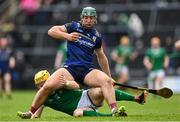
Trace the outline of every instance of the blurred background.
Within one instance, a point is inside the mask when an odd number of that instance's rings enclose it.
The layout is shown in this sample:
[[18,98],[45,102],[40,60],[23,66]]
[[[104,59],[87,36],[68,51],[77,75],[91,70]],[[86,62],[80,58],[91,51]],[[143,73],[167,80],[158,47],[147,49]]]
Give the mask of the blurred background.
[[[60,25],[75,20],[80,21],[80,13],[83,7],[91,6],[96,8],[98,15],[98,21],[97,28],[99,32],[101,32],[104,40],[103,45],[109,61],[112,74],[113,77],[117,77],[115,70],[115,62],[111,59],[111,54],[114,49],[119,43],[120,38],[125,35],[129,37],[131,46],[136,53],[136,58],[129,63],[129,71],[130,79],[127,84],[139,86],[146,86],[148,73],[143,64],[143,59],[147,48],[150,47],[150,38],[157,35],[161,41],[161,46],[165,48],[168,54],[171,54],[175,52],[174,44],[180,37],[180,0],[0,0],[0,40],[6,39],[8,42],[8,48],[12,51],[11,56],[15,57],[15,66],[11,69],[12,83],[12,89],[29,89],[34,88],[33,82],[33,77],[36,72],[43,69],[46,69],[52,73],[56,69],[55,62],[59,48],[62,43],[62,41],[55,40],[48,36],[47,33],[48,29],[54,25]],[[170,58],[169,68],[166,71],[166,77],[164,81],[164,85],[170,87],[176,92],[180,92],[180,57],[176,56]],[[99,67],[95,59],[95,67]]]

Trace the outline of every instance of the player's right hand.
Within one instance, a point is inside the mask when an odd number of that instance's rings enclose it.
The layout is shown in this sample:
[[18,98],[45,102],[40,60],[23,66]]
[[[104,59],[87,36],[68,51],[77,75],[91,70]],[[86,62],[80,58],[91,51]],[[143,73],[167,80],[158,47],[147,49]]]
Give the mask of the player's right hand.
[[73,33],[68,34],[67,40],[69,41],[73,41],[73,42],[77,40],[78,40],[79,36],[80,35],[76,32],[71,32]]
[[150,71],[151,71],[152,67],[152,64],[150,64],[146,66],[147,70]]

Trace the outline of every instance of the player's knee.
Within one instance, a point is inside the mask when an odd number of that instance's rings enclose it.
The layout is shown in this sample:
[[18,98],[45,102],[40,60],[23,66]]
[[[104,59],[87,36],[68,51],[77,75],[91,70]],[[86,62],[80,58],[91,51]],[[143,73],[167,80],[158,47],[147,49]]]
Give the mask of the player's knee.
[[9,80],[4,80],[5,85],[10,85],[11,83],[11,81]]
[[83,110],[81,109],[76,109],[73,114],[74,117],[79,117],[83,116]]
[[103,83],[105,85],[112,85],[113,84],[113,80],[110,78],[106,78]]
[[7,75],[6,73],[4,77],[5,81],[6,82],[10,82],[11,78],[11,76],[8,72]]
[[163,81],[164,78],[162,77],[156,77],[155,80],[155,82],[159,82]]
[[102,90],[100,88],[96,88],[97,97],[98,96],[100,96],[98,97],[103,96]]

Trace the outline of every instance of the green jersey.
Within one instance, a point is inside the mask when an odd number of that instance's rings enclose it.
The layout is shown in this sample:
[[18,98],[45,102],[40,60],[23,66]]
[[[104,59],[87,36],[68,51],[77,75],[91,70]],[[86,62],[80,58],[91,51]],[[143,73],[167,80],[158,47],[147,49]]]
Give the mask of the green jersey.
[[54,94],[49,95],[44,104],[44,105],[56,110],[59,111],[66,113],[70,115],[73,115],[74,110],[76,109],[79,101],[81,97],[83,91],[81,90],[68,90],[62,89],[64,90],[58,90],[53,93]]
[[152,64],[152,71],[154,71],[159,70],[164,68],[164,61],[166,54],[166,52],[164,48],[155,49],[151,48],[149,48],[146,52],[146,56],[150,61]]
[[121,65],[125,65],[128,66],[130,58],[130,56],[132,52],[132,48],[129,46],[118,46],[116,49],[116,50],[118,57],[120,57],[125,56],[125,60],[123,64]]

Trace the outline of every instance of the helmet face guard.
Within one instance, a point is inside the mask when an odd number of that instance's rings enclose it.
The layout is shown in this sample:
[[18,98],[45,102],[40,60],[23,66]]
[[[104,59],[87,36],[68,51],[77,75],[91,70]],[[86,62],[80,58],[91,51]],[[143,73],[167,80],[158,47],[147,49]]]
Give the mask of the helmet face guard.
[[87,7],[83,8],[83,9],[81,13],[81,17],[80,15],[81,19],[81,23],[83,18],[85,16],[90,16],[95,17],[95,24],[97,24],[97,16],[96,9],[92,7]]

